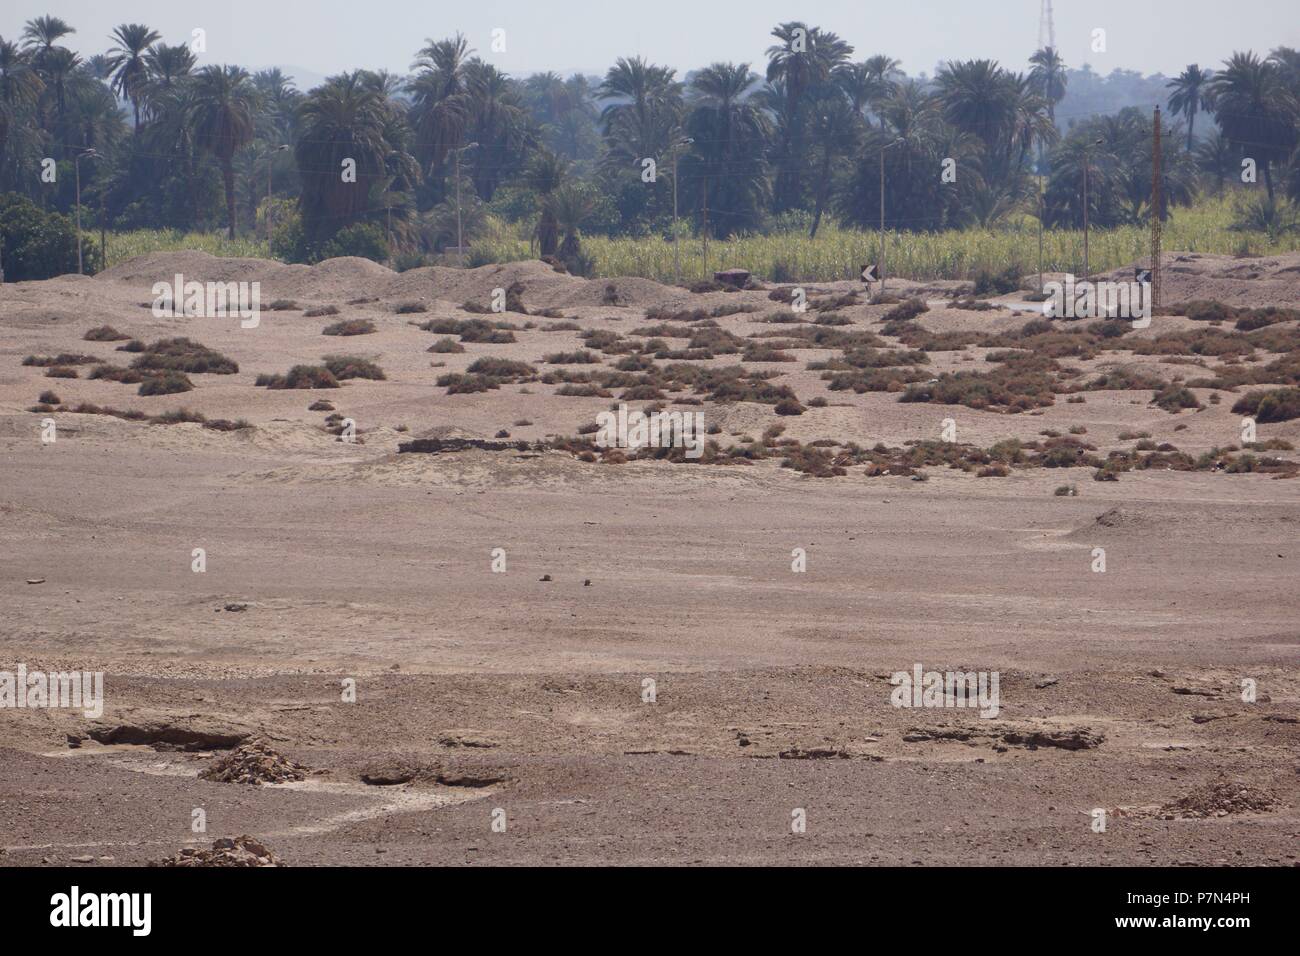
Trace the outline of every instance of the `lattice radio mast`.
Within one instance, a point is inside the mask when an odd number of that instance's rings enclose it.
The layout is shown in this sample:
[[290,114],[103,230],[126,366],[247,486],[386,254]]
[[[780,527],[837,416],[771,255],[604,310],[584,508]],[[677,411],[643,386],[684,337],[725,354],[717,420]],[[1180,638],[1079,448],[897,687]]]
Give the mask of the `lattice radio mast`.
[[1041,0],[1041,8],[1038,41],[1038,49],[1056,48],[1054,28],[1054,20],[1052,0]]

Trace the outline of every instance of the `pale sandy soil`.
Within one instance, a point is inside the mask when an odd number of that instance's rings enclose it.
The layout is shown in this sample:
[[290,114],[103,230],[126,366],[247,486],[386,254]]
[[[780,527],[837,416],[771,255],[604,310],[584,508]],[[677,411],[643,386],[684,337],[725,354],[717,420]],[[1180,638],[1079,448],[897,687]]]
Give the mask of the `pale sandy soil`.
[[[694,308],[741,301],[775,311],[765,292],[697,295],[638,279],[615,280],[622,305],[601,305],[606,284],[557,275],[540,263],[398,274],[357,259],[308,268],[184,253],[135,259],[102,276],[0,286],[0,668],[104,670],[105,714],[0,709],[0,863],[145,863],[225,835],[255,834],[290,865],[480,863],[1296,864],[1300,841],[1300,480],[1152,470],[1094,483],[1091,469],[1030,469],[996,481],[938,467],[923,484],[899,477],[812,479],[766,461],[750,467],[585,464],[560,451],[397,455],[397,443],[426,433],[528,439],[574,434],[611,400],[557,396],[543,383],[450,397],[433,380],[485,355],[530,360],[581,345],[576,332],[541,332],[556,319],[488,315],[538,326],[507,345],[468,344],[462,355],[425,352],[438,336],[413,327],[519,280],[530,309],[555,308],[582,327],[630,333],[651,306]],[[1241,441],[1232,400],[1175,416],[1149,405],[1150,392],[1088,392],[1087,401],[1015,416],[828,390],[806,363],[838,353],[801,349],[776,382],[832,404],[781,420],[764,404],[702,407],[725,441],[783,422],[788,437],[893,444],[936,437],[945,417],[974,445],[1081,425],[1103,453],[1140,429],[1192,453]],[[83,351],[123,366],[132,357],[81,335],[104,322],[145,341],[185,334],[237,360],[237,375],[194,375],[190,393],[141,398],[130,384],[46,377],[23,356]],[[1300,298],[1300,258],[1170,257],[1164,298],[1294,306]],[[180,271],[187,279],[260,280],[263,299],[340,307],[337,318],[263,311],[257,330],[230,319],[154,319],[149,286]],[[1001,713],[891,707],[889,674],[925,667],[1000,672]],[[196,779],[216,748],[257,736],[316,773],[303,782],[258,788]],[[388,377],[313,392],[254,388],[254,377],[340,352],[373,357]],[[156,413],[183,407],[256,426],[238,433],[27,409],[47,387],[63,399]],[[1156,810],[1222,781],[1268,798],[1270,810],[1167,820]],[[894,284],[932,299],[928,329],[1015,329],[1026,316],[942,308],[939,300],[959,284]],[[362,444],[341,444],[306,406],[323,397],[357,422]],[[1167,376],[1181,370],[1151,357],[1104,353],[1081,369],[1138,364]],[[371,318],[376,334],[342,339],[319,334],[338,318]],[[1025,745],[1036,731],[1068,741],[1075,730],[1097,745],[1082,749]],[[975,348],[932,355],[935,374],[983,358]],[[738,336],[778,327],[753,321],[763,312],[716,320]],[[410,782],[371,787],[362,774],[397,764]],[[884,306],[845,309],[857,328],[878,330]],[[1260,439],[1300,440],[1300,421],[1259,427]],[[1193,325],[1181,317],[1157,317],[1147,335]],[[191,833],[193,809],[207,810],[208,834]],[[43,418],[56,419],[57,442],[41,444]],[[206,549],[207,572],[191,572],[192,549]],[[790,571],[794,548],[806,549],[807,573]],[[394,314],[408,300],[426,303],[426,314]],[[1259,685],[1255,703],[1240,699],[1243,678]],[[1106,833],[1091,830],[1096,808],[1109,811]],[[494,548],[507,553],[506,573],[491,572]],[[806,833],[790,832],[795,809],[806,810]],[[1106,573],[1090,570],[1097,547],[1106,549]],[[356,681],[356,704],[340,700],[347,679]],[[1073,481],[1078,497],[1052,494]]]

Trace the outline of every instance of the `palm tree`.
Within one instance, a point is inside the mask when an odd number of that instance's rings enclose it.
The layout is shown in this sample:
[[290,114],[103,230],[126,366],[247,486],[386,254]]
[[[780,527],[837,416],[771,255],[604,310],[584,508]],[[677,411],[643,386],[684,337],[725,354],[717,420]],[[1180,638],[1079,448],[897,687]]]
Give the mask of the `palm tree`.
[[135,129],[139,129],[140,124],[141,102],[145,94],[149,76],[147,57],[150,46],[162,38],[160,34],[143,24],[124,24],[116,27],[110,38],[115,41],[115,45],[110,51],[110,62],[115,72],[112,81],[113,90],[132,103]]
[[199,71],[194,80],[194,99],[190,112],[190,122],[198,148],[213,154],[222,169],[227,211],[228,237],[234,239],[236,232],[236,212],[233,158],[235,153],[253,139],[257,95],[246,71],[236,66],[209,66]]
[[900,73],[899,61],[884,55],[876,55],[860,63],[845,63],[835,70],[835,80],[848,98],[853,112],[862,116],[869,109],[875,113],[877,105],[889,95]]
[[558,256],[570,271],[576,274],[586,274],[589,270],[581,249],[580,240],[580,225],[590,215],[593,205],[591,198],[579,184],[566,183],[550,194],[545,201],[549,214],[564,237],[558,248]]
[[472,178],[477,194],[485,201],[490,201],[498,185],[505,176],[515,171],[517,159],[536,138],[536,130],[530,126],[528,114],[522,105],[522,98],[518,84],[493,66],[475,58],[466,65],[466,88],[470,98],[469,139],[480,144],[470,158],[473,166]]
[[42,16],[29,21],[25,25],[23,33],[25,49],[35,52],[37,70],[42,67],[42,56],[53,49],[59,39],[76,32],[74,28],[58,17]]
[[1213,178],[1216,191],[1221,192],[1228,179],[1235,175],[1239,167],[1240,154],[1220,131],[1216,129],[1196,146],[1194,152],[1197,165],[1201,172]]
[[989,152],[1003,151],[1015,132],[1018,93],[1010,75],[991,60],[971,60],[947,64],[939,70],[936,76],[937,95],[946,119],[956,127],[977,137],[984,142]]
[[411,67],[419,72],[407,87],[413,97],[411,115],[418,142],[418,154],[423,160],[431,178],[444,193],[445,165],[449,151],[463,142],[463,134],[470,115],[470,96],[465,87],[465,66],[471,50],[465,37],[458,33],[452,38],[439,41],[427,40]]
[[1064,98],[1068,82],[1068,76],[1063,59],[1055,48],[1047,47],[1034,52],[1029,61],[1032,66],[1029,76],[1032,89],[1048,103],[1048,116],[1055,125],[1055,106]]
[[1210,81],[1208,89],[1216,118],[1227,139],[1246,156],[1254,158],[1263,171],[1269,201],[1275,197],[1271,168],[1273,164],[1285,162],[1296,144],[1297,130],[1294,120],[1294,98],[1286,86],[1283,74],[1276,64],[1249,53],[1235,53]]
[[52,93],[54,101],[56,118],[61,124],[66,111],[66,93],[81,64],[80,56],[65,47],[54,47],[44,54],[42,71],[47,93]]
[[535,232],[539,247],[539,256],[550,256],[556,253],[559,241],[559,225],[554,204],[550,201],[552,194],[561,188],[568,176],[568,163],[549,149],[542,147],[537,152],[526,174],[527,184],[540,198],[540,216]]
[[1188,120],[1187,150],[1192,151],[1194,143],[1194,124],[1198,110],[1210,108],[1208,89],[1213,76],[1213,71],[1203,70],[1196,64],[1191,64],[1176,78],[1168,82],[1167,87],[1174,90],[1169,99],[1168,106],[1173,115],[1184,114]]
[[784,112],[786,122],[778,125],[781,140],[778,156],[778,167],[774,192],[778,212],[801,204],[803,188],[802,165],[806,164],[807,154],[804,132],[807,120],[807,101],[810,96],[823,96],[822,87],[830,83],[837,70],[847,63],[854,48],[834,34],[795,20],[778,25],[770,34],[781,42],[768,48],[766,52],[769,60],[765,76],[770,84],[781,83],[786,101]]
[[43,88],[42,80],[32,67],[29,55],[19,49],[17,44],[0,37],[0,156],[3,155],[9,129],[18,122],[26,111],[36,106]]
[[701,210],[708,208],[712,232],[723,235],[758,227],[767,194],[767,172],[763,154],[772,124],[749,91],[760,81],[747,64],[718,63],[703,69],[693,77],[690,89],[691,110],[685,125],[694,142],[681,161],[681,183],[699,183],[699,189],[687,188],[686,196],[699,197]]
[[148,52],[145,59],[149,74],[155,84],[164,88],[169,88],[191,74],[197,62],[197,58],[186,44],[169,45],[160,43],[152,47]]
[[[333,77],[309,94],[300,108],[301,137],[294,150],[302,185],[301,206],[305,231],[312,242],[327,239],[340,229],[364,218],[371,210],[371,189],[387,177],[386,161],[392,149],[385,132],[393,117],[388,103],[377,86],[362,70]],[[356,161],[356,183],[344,183],[339,173],[345,159]]]
[[681,84],[675,80],[675,70],[648,63],[641,56],[630,59],[620,58],[608,71],[596,94],[598,99],[610,101],[601,112],[601,121],[608,148],[605,160],[608,165],[620,168],[630,167],[646,158],[661,159],[675,138],[683,108]]

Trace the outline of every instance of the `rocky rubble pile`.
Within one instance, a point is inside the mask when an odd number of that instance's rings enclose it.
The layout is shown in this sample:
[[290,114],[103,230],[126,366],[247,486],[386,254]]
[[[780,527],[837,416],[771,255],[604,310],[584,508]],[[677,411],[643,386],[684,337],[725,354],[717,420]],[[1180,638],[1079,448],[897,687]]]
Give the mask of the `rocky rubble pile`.
[[1248,812],[1263,812],[1273,809],[1277,804],[1275,797],[1268,792],[1237,783],[1221,781],[1197,789],[1176,801],[1160,807],[1159,818],[1167,820],[1180,819],[1201,819]]
[[227,755],[218,758],[208,767],[198,774],[201,779],[258,786],[267,783],[279,783],[305,779],[305,769],[289,760],[261,740],[239,746]]
[[154,864],[163,867],[270,867],[283,865],[266,846],[251,836],[243,835],[232,839],[224,838],[214,841],[211,849],[187,848],[181,850],[177,855]]

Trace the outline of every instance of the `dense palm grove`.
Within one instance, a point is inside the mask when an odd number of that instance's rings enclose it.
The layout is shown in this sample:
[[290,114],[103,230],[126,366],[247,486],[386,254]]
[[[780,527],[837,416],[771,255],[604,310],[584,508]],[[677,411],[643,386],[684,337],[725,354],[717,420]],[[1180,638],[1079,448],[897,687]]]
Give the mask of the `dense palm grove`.
[[[581,234],[666,235],[676,229],[716,237],[796,228],[814,236],[827,221],[873,229],[881,216],[882,158],[885,227],[912,231],[995,226],[1018,214],[1040,215],[1048,227],[1075,227],[1083,221],[1083,177],[1089,175],[1089,217],[1096,227],[1142,223],[1150,216],[1153,117],[1149,109],[1063,116],[1058,109],[1074,76],[1054,49],[1035,51],[1022,73],[985,59],[946,63],[931,78],[911,79],[885,54],[862,59],[834,32],[792,21],[775,27],[762,65],[717,62],[684,77],[640,58],[619,59],[599,82],[547,73],[512,79],[477,55],[464,37],[426,41],[406,77],[368,69],[338,75],[304,94],[276,69],[251,74],[238,66],[198,66],[194,52],[137,23],[117,27],[105,52],[84,59],[66,46],[74,27],[48,15],[28,22],[20,38],[0,38],[0,192],[19,194],[48,209],[73,210],[79,173],[83,216],[91,230],[151,227],[272,234],[275,254],[298,262],[351,253],[411,266],[456,242],[458,223],[469,244],[490,222],[525,223],[538,255],[557,256],[575,272],[590,272]],[[1292,215],[1285,204],[1300,197],[1300,52],[1283,47],[1266,56],[1236,52],[1216,71],[1192,65],[1166,86],[1163,215],[1241,177],[1243,157],[1254,159],[1262,190],[1252,214],[1269,226]],[[47,157],[56,163],[55,182],[41,176]]]

